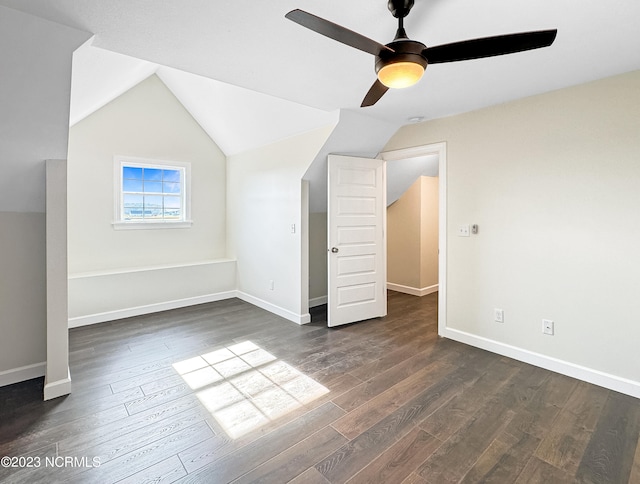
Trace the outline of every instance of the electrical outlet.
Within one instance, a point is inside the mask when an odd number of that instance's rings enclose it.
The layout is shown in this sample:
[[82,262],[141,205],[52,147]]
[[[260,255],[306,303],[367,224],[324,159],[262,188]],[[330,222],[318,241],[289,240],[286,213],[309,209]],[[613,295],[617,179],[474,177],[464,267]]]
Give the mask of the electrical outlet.
[[470,234],[469,229],[469,225],[467,224],[465,225],[459,225],[458,228],[458,233],[457,235],[461,237],[469,237]]
[[554,324],[553,320],[546,319],[542,319],[542,332],[545,334],[550,335],[554,335]]
[[496,322],[503,323],[504,321],[504,313],[503,309],[495,308],[494,309],[494,319]]

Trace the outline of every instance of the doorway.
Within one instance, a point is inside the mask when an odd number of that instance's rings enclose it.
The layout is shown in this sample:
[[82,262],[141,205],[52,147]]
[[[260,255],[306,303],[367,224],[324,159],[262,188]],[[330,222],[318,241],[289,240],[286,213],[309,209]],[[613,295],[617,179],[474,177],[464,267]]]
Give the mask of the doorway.
[[[447,184],[447,173],[446,142],[438,143],[384,152],[377,157],[385,161],[394,161],[411,159],[424,156],[437,156],[438,162],[438,306],[438,316],[439,334],[446,326],[446,269],[447,255],[446,247],[447,236],[446,232],[447,222],[446,216]],[[310,284],[309,307],[314,307],[326,304],[328,284],[327,277],[327,213],[309,213],[309,269],[305,279]]]
[[402,162],[402,160],[410,160],[422,157],[433,156],[437,156],[438,176],[438,284],[438,333],[441,334],[446,325],[446,292],[447,256],[446,258],[447,236],[446,230],[447,224],[446,216],[447,212],[446,207],[447,194],[446,190],[447,184],[446,182],[447,178],[446,142],[432,144],[384,152],[378,156],[387,162]]
[[417,296],[423,296],[438,291],[438,155],[430,155],[409,159],[395,160],[387,163],[387,289]]

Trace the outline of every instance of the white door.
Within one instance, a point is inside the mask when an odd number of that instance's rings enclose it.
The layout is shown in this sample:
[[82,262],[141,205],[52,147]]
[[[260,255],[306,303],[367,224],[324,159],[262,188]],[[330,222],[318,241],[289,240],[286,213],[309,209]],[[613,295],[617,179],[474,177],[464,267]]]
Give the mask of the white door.
[[386,244],[385,240],[386,200],[385,161],[381,160],[332,155],[328,156],[328,326],[335,326],[387,315],[386,288]]

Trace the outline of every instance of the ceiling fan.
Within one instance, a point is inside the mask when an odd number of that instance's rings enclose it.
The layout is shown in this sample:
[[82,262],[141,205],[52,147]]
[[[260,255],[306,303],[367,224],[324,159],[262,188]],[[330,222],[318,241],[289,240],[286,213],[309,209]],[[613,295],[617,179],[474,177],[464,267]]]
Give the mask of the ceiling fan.
[[398,27],[394,40],[384,45],[339,25],[304,11],[297,9],[288,12],[285,17],[309,29],[350,46],[374,55],[377,78],[363,100],[361,107],[373,106],[390,88],[402,88],[411,86],[420,80],[428,64],[433,64],[466,60],[502,55],[545,47],[553,44],[558,29],[518,33],[474,39],[429,47],[420,42],[408,38],[403,25],[403,20],[409,13],[414,4],[414,0],[389,0],[388,7],[394,17],[398,18]]

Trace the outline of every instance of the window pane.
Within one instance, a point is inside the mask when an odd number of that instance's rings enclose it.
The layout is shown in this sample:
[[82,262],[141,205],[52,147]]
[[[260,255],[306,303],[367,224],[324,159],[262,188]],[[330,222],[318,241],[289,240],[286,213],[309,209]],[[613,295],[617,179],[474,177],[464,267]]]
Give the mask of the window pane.
[[161,216],[162,210],[162,196],[152,196],[144,195],[144,214],[145,218],[148,218]]
[[164,221],[177,222],[184,220],[187,207],[184,195],[187,188],[185,184],[185,169],[164,167],[162,163],[152,164],[132,162],[132,165],[126,166],[121,163],[121,185],[120,189],[121,199],[120,216],[123,221],[136,222],[160,222]]
[[145,195],[144,198],[144,202],[145,208],[151,208],[149,207],[157,208],[162,207],[162,196],[152,195]]
[[180,170],[164,170],[163,180],[165,181],[172,182],[180,182]]
[[141,180],[125,179],[123,181],[123,191],[128,192],[142,192],[143,190],[143,184]]
[[161,181],[162,179],[162,174],[163,170],[162,169],[150,168],[145,168],[144,171],[144,180],[147,181]]
[[141,195],[126,194],[125,193],[123,203],[124,201],[124,206],[125,208],[130,207],[137,207],[142,208],[143,204],[143,196]]
[[140,207],[133,207],[125,208],[124,211],[124,217],[126,220],[135,219],[142,219],[143,217],[143,210],[142,206],[138,206]]
[[126,179],[131,179],[142,180],[142,168],[135,167],[123,166],[123,178]]
[[144,183],[144,192],[147,193],[151,192],[154,193],[162,193],[162,182],[158,182],[152,181],[152,182],[145,180]]
[[163,193],[175,193],[179,194],[180,192],[181,185],[180,183],[168,182],[164,182],[163,185]]
[[167,209],[180,209],[181,205],[181,197],[173,196],[165,196],[164,199],[164,208]]

